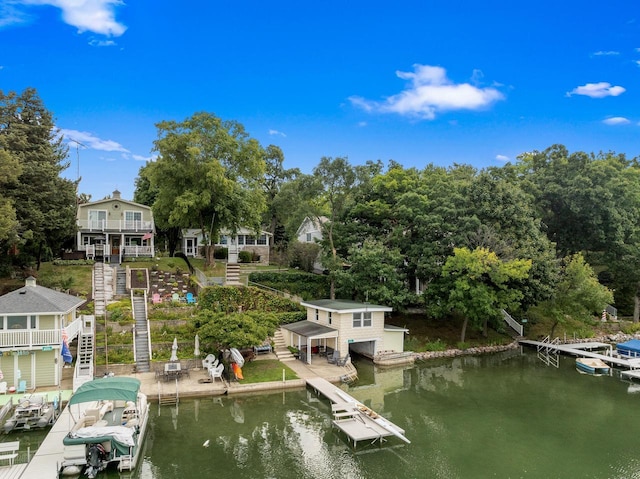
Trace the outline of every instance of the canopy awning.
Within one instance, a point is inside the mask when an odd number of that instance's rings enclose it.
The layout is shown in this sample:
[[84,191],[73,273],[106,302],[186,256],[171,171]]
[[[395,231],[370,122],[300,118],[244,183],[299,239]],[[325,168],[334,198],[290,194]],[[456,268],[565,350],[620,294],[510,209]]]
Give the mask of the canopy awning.
[[70,405],[79,403],[103,400],[113,400],[136,401],[138,392],[140,388],[140,380],[133,378],[121,376],[114,376],[102,378],[92,380],[80,386],[71,397],[69,401]]
[[283,325],[282,328],[304,337],[311,339],[334,338],[338,338],[339,334],[338,330],[327,326],[305,320],[294,323]]

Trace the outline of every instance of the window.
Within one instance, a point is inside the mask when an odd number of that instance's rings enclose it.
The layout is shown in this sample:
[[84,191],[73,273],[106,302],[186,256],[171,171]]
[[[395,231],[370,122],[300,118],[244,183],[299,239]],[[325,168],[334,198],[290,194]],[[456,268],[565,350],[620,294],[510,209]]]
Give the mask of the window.
[[223,245],[227,245],[228,243],[228,236],[224,235],[223,235],[220,237],[219,244]]
[[315,320],[318,321],[319,321],[319,311],[317,308],[315,311]]
[[30,316],[31,323],[30,326],[31,329],[38,329],[37,322],[37,316]]
[[267,245],[267,238],[265,234],[259,236],[257,240],[257,244],[260,245]]
[[357,313],[353,313],[353,328],[366,327],[372,327],[372,317],[371,312],[359,312]]
[[28,316],[7,316],[7,329],[27,329],[28,320]]
[[99,228],[103,227],[106,221],[107,217],[107,210],[89,210],[88,215],[89,213],[89,228]]
[[311,233],[306,233],[306,242],[310,242],[312,241],[312,237]]
[[332,312],[328,312],[328,324],[332,325]]
[[138,211],[125,211],[125,229],[137,229],[141,227],[142,219],[142,212]]
[[244,245],[245,243],[245,235],[239,235],[237,236],[238,240],[238,245]]
[[246,245],[254,245],[256,244],[256,240],[255,236],[252,236],[246,235]]

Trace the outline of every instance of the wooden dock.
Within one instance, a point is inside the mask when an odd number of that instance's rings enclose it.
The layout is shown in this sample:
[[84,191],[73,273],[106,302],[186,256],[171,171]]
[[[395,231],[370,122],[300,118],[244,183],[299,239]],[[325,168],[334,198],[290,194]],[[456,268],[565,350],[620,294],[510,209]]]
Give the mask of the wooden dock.
[[[640,367],[640,363],[635,359],[629,359],[613,356],[613,348],[611,344],[598,342],[589,342],[569,344],[559,344],[530,340],[519,340],[520,344],[536,347],[539,351],[543,350],[547,352],[559,352],[571,355],[583,357],[596,358],[610,364],[629,369],[635,369]],[[602,354],[593,351],[603,349],[607,350],[610,354]]]
[[332,422],[334,426],[343,431],[356,447],[358,442],[368,440],[372,443],[385,441],[388,436],[396,436],[408,443],[411,443],[404,435],[405,430],[392,423],[362,404],[339,388],[322,378],[307,378],[306,383],[317,392],[328,398],[332,403],[332,410],[334,418]]

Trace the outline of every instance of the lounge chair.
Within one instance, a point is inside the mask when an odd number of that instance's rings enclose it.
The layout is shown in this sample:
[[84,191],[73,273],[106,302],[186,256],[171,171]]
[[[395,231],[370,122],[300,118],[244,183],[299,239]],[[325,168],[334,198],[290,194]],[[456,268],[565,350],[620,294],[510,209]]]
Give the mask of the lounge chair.
[[2,381],[1,383],[0,381],[0,394],[7,394],[7,383],[6,381]]
[[183,300],[178,293],[173,293],[172,296],[172,302],[182,302]]
[[26,391],[27,385],[26,380],[20,380],[18,386],[16,390],[16,393],[26,393]]
[[189,304],[194,304],[196,303],[196,299],[195,298],[191,292],[187,292],[186,295],[186,302]]
[[152,302],[153,304],[157,304],[162,303],[162,300],[159,293],[154,293],[152,296]]
[[349,361],[350,359],[350,355],[348,354],[343,358],[338,358],[336,361],[336,365],[341,367],[346,365]]
[[331,355],[327,355],[327,362],[331,364],[336,364],[337,361],[340,357],[340,352],[337,350],[333,350],[333,352]]
[[209,369],[209,373],[214,382],[216,378],[220,378],[222,381],[222,375],[224,371],[224,364],[220,363],[215,367]]
[[203,368],[208,370],[211,367],[217,365],[218,360],[217,359],[214,354],[208,354],[202,362],[202,364]]

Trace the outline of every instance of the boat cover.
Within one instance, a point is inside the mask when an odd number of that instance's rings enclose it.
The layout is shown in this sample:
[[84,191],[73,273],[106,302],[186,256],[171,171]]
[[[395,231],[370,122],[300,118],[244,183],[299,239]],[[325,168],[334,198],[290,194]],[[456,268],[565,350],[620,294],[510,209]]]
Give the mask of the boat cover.
[[113,400],[136,401],[138,392],[140,388],[140,382],[138,379],[121,376],[115,376],[111,377],[106,377],[92,380],[80,386],[71,397],[69,401],[69,405],[87,402],[102,400]]
[[135,442],[133,438],[134,432],[133,428],[129,428],[124,426],[98,427],[93,426],[81,428],[72,433],[71,439],[75,438],[82,439],[111,437],[116,441],[127,446],[134,446]]
[[617,350],[626,352],[631,353],[635,353],[632,355],[640,355],[640,340],[636,339],[632,339],[623,343],[618,343],[616,346]]

